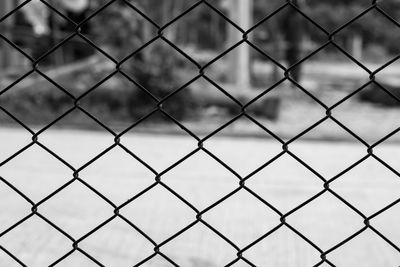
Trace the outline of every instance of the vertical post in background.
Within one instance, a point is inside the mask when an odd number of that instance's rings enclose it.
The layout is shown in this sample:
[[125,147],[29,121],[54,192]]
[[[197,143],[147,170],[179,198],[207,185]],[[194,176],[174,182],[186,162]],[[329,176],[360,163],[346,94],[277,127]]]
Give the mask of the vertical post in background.
[[[282,57],[282,43],[283,41],[281,35],[277,33],[272,39],[272,52],[274,57],[279,61],[281,61]],[[273,83],[277,83],[281,78],[281,73],[280,75],[281,69],[276,64],[272,63],[273,68],[272,75],[272,81]],[[271,20],[270,23],[272,27],[271,28],[275,30],[275,31],[279,29],[279,24],[280,23],[275,20]]]
[[[229,83],[233,83],[235,89],[241,92],[249,90],[251,87],[251,62],[250,47],[245,43],[243,43],[228,54],[228,68],[230,68],[227,74]],[[253,15],[253,0],[229,0],[225,3],[228,5],[229,14],[229,18],[245,31],[249,29],[252,25]],[[228,45],[230,46],[242,39],[243,35],[240,31],[232,26],[231,25],[228,35]]]
[[354,33],[351,40],[351,48],[352,56],[358,60],[362,60],[363,56],[363,38],[361,34],[359,33]]
[[[0,43],[0,69],[3,70],[10,68],[11,66],[15,64],[15,62],[13,62],[13,54],[14,54],[11,47],[2,40]],[[15,6],[15,1],[13,0],[1,0],[0,3],[0,17],[4,16],[13,10]],[[12,17],[10,17],[0,23],[2,24],[0,28],[4,28],[5,30],[6,31],[2,31],[3,35],[7,38],[11,38],[11,31],[14,23]]]

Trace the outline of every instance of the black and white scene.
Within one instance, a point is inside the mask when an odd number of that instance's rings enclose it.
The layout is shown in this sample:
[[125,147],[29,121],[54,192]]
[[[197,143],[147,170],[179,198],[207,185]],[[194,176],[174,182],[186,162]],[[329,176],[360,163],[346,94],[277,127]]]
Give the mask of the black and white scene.
[[173,267],[250,267],[400,267],[400,0],[0,0],[0,267]]

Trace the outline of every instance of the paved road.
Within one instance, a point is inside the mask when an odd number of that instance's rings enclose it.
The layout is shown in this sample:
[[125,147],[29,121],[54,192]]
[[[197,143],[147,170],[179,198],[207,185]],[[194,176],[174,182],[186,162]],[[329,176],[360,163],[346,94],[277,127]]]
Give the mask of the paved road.
[[[238,187],[239,179],[207,154],[199,152],[161,177],[162,181],[201,211]],[[246,186],[284,213],[299,205],[323,189],[323,182],[292,157],[286,154],[247,180]],[[247,191],[240,190],[226,201],[205,213],[202,218],[242,249],[279,224],[279,216]],[[364,227],[362,218],[328,192],[286,218],[288,222],[325,251]],[[118,146],[79,173],[81,178],[118,205],[154,183],[154,174]],[[80,183],[75,181],[67,188],[38,207],[38,212],[77,239],[113,215],[113,207]],[[130,204],[121,209],[120,213],[131,221],[157,242],[161,242],[194,221],[197,214],[162,186],[156,186]],[[376,160],[369,158],[331,184],[331,188],[368,216],[400,197],[400,179]],[[14,185],[35,202],[42,199],[72,178],[73,171],[38,146],[33,146],[0,168],[0,175]],[[72,248],[71,242],[38,217],[33,216],[14,230],[0,237],[0,244],[16,255],[29,267],[47,266]],[[91,236],[80,242],[78,246],[107,266],[131,266],[152,254],[154,246],[122,220],[117,218]],[[235,258],[235,249],[202,224],[198,223],[175,240],[162,246],[161,251],[181,266],[206,267],[223,266]],[[320,253],[313,248],[287,227],[284,226],[242,254],[258,266],[312,266],[320,261]],[[205,147],[223,160],[241,176],[246,176],[281,151],[281,146],[271,140],[231,138],[216,138],[205,143]],[[326,257],[337,266],[388,267],[400,266],[400,254],[371,230],[367,230]],[[93,132],[53,130],[45,133],[38,139],[75,168],[80,168],[102,151],[113,144],[113,138],[105,134]],[[292,152],[318,171],[323,177],[331,178],[364,156],[367,150],[359,145],[347,143],[302,142],[288,147]],[[123,137],[120,141],[159,173],[196,148],[196,142],[181,136],[143,135],[132,134]],[[30,212],[31,206],[4,185],[0,183],[0,233]],[[371,224],[385,235],[396,245],[400,247],[400,204],[371,220]],[[20,130],[0,129],[0,163],[30,141],[30,136]],[[373,152],[399,170],[400,146],[384,145]],[[69,258],[58,265],[79,267],[98,266],[76,251]],[[173,266],[160,257],[155,257],[144,265],[158,267]],[[0,251],[0,266],[18,266],[5,254]],[[249,266],[242,261],[233,266]]]

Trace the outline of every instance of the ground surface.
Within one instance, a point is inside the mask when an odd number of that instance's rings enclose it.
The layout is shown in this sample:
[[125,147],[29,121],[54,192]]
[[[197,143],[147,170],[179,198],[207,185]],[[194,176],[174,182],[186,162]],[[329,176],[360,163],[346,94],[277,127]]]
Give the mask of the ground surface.
[[[0,176],[9,181],[36,203],[73,177],[73,171],[35,144],[3,166],[2,162],[32,140],[29,135],[18,129],[0,129]],[[323,181],[286,153],[246,181],[246,186],[284,213],[292,209],[323,190]],[[198,153],[163,175],[160,179],[201,211],[239,187],[238,178],[204,152]],[[202,218],[242,249],[279,224],[279,216],[248,191],[240,190],[218,206],[206,212]],[[342,203],[330,193],[325,193],[306,206],[287,217],[287,222],[324,250],[329,249],[364,227],[363,218]],[[123,150],[117,147],[78,173],[81,178],[118,205],[153,184],[155,175]],[[400,197],[400,178],[373,158],[369,158],[333,182],[330,187],[366,215],[369,216]],[[194,221],[197,214],[163,187],[158,185],[121,209],[120,213],[142,230],[158,244]],[[77,240],[113,215],[114,208],[80,183],[75,181],[70,186],[39,206],[38,211]],[[72,242],[59,233],[37,216],[33,216],[16,228],[0,237],[0,244],[16,255],[29,267],[47,266],[72,249]],[[79,247],[106,266],[132,266],[152,254],[154,246],[125,222],[117,217],[97,232],[79,243]],[[181,266],[206,267],[223,266],[234,259],[237,251],[203,224],[198,223],[188,231],[161,247],[161,251]],[[275,232],[245,251],[243,255],[257,266],[312,266],[320,261],[320,253],[284,225]],[[282,151],[281,145],[273,140],[222,137],[206,141],[204,147],[220,158],[243,178]],[[366,155],[366,148],[356,143],[303,142],[290,144],[289,149],[326,179],[330,179]],[[375,233],[367,229],[360,235],[326,256],[335,266],[392,267],[400,266],[400,254]],[[46,131],[38,140],[78,170],[98,154],[113,144],[113,137],[103,133],[65,130]],[[189,138],[177,136],[128,134],[120,141],[159,173],[163,171],[197,147],[197,143]],[[0,232],[30,213],[31,205],[0,182]],[[371,224],[395,244],[400,247],[400,204],[371,219]],[[400,171],[400,145],[383,144],[374,149],[374,153],[396,169]],[[76,252],[57,266],[97,266],[80,253]],[[142,266],[166,267],[171,265],[160,257],[156,257]],[[18,266],[5,254],[0,251],[0,266]],[[249,266],[240,260],[235,266]]]

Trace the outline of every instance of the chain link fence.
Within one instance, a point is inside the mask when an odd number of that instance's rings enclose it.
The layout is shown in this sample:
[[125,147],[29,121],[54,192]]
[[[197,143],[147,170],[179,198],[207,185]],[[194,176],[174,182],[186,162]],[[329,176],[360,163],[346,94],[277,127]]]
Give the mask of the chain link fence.
[[[0,110],[22,127],[31,135],[31,142],[0,163],[0,167],[5,166],[34,145],[40,147],[70,169],[71,176],[69,181],[40,201],[35,202],[17,188],[11,180],[0,177],[0,181],[31,205],[31,212],[0,233],[0,239],[19,228],[26,221],[36,217],[70,240],[71,247],[68,253],[53,261],[49,266],[55,266],[61,263],[74,253],[79,252],[97,266],[106,266],[82,248],[80,244],[111,222],[117,218],[121,219],[135,231],[139,232],[153,247],[154,252],[139,262],[132,263],[133,266],[143,266],[156,256],[162,257],[173,266],[180,266],[162,249],[184,233],[198,224],[205,226],[236,251],[236,256],[224,266],[231,266],[243,262],[250,266],[257,266],[246,257],[246,252],[281,228],[287,228],[309,245],[320,255],[320,261],[313,266],[329,265],[336,266],[330,259],[329,255],[369,229],[399,253],[400,247],[392,241],[390,236],[384,236],[370,221],[400,203],[400,198],[371,215],[367,216],[331,188],[331,184],[360,164],[368,159],[376,160],[400,178],[400,173],[374,153],[374,149],[392,136],[399,132],[399,128],[372,144],[368,143],[333,116],[335,109],[368,86],[373,84],[400,103],[400,99],[375,79],[376,75],[399,58],[399,55],[376,70],[371,70],[335,42],[335,36],[352,23],[370,12],[376,11],[399,28],[399,23],[379,7],[380,3],[375,0],[371,2],[370,6],[336,30],[329,32],[311,18],[293,1],[287,1],[249,29],[243,29],[207,0],[198,1],[166,24],[160,25],[149,17],[130,1],[122,1],[141,16],[148,23],[157,28],[157,34],[149,41],[121,61],[116,59],[87,38],[80,30],[83,25],[118,1],[108,1],[80,23],[76,23],[54,7],[49,1],[40,0],[53,12],[75,25],[75,31],[44,54],[39,59],[34,59],[5,35],[1,33],[0,37],[28,60],[32,67],[28,72],[0,91],[0,97],[32,73],[36,73],[51,83],[72,100],[73,104],[67,111],[39,130],[35,130],[24,123],[1,105]],[[144,50],[154,42],[161,40],[174,49],[198,69],[198,74],[189,82],[162,98],[157,97],[145,88],[139,88],[156,101],[153,110],[121,132],[114,131],[80,105],[81,100],[103,83],[118,73],[135,82],[135,77],[131,77],[121,68],[122,64],[139,52]],[[350,60],[368,73],[370,80],[335,104],[328,107],[293,78],[290,72],[329,45],[333,45]],[[243,103],[214,82],[207,73],[209,66],[240,45],[248,45],[276,64],[285,73],[284,77],[250,101]],[[298,14],[325,33],[326,43],[316,49],[288,68],[258,47],[248,37],[258,26],[276,16],[280,11],[289,9]],[[289,82],[311,98],[326,111],[326,115],[305,130],[286,142],[247,112],[253,104],[284,82]],[[115,64],[114,72],[77,97],[37,68],[43,60],[73,37],[80,37],[97,51],[105,56]],[[204,142],[210,139],[237,120],[244,117],[255,123],[281,144],[281,152],[250,174],[244,177],[240,175],[220,158],[203,146]],[[216,85],[215,89],[234,101],[241,112],[235,117],[201,139],[177,119],[172,116],[163,108],[163,104],[201,77]],[[242,39],[205,64],[201,64],[168,39],[163,33],[173,24],[186,16],[200,6],[207,6],[242,34]],[[365,156],[332,178],[326,178],[291,151],[291,145],[303,136],[326,121],[332,121],[359,141],[365,147]],[[289,156],[309,170],[323,183],[323,188],[315,195],[296,207],[284,213],[264,199],[246,185],[252,177],[284,155]],[[125,134],[147,120],[154,112],[160,112],[197,142],[197,148],[163,171],[159,172],[132,150],[125,146],[121,139]],[[204,209],[199,209],[163,181],[163,176],[200,151],[207,154],[237,178],[236,189]],[[121,205],[114,203],[80,176],[83,171],[115,147],[120,147],[154,174],[154,183]],[[75,110],[83,112],[114,138],[114,143],[80,168],[76,168],[40,141],[42,134],[50,129],[59,121]],[[329,249],[324,250],[288,222],[288,218],[318,198],[327,194],[331,194],[351,210],[358,214],[364,226]],[[280,223],[261,236],[245,246],[239,246],[205,220],[204,215],[240,191],[255,196],[260,203],[280,217]],[[157,187],[162,187],[196,213],[190,224],[161,242],[157,242],[122,214],[120,210]],[[41,206],[67,188],[76,183],[83,185],[95,194],[115,211],[108,219],[84,235],[77,239],[41,213]],[[21,266],[28,266],[11,251],[0,245],[0,249]],[[31,1],[27,0],[0,19],[0,24]]]

